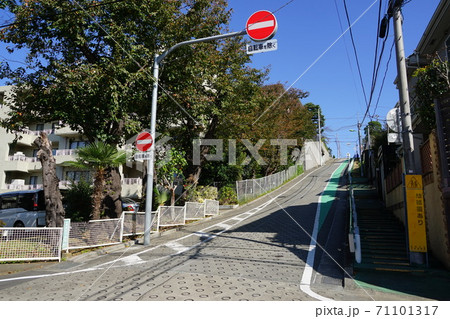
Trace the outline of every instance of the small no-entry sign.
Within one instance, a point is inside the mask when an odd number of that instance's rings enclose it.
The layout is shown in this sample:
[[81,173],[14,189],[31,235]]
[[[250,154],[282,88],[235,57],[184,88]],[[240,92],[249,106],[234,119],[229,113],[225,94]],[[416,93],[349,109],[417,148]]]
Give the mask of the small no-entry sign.
[[142,132],[137,136],[136,141],[136,148],[141,151],[144,152],[148,150],[149,150],[153,143],[153,139],[150,133],[148,132]]
[[277,30],[278,26],[276,18],[271,12],[265,10],[261,10],[252,14],[247,21],[246,26],[246,30],[248,35],[252,40],[257,41],[264,41],[269,39],[273,37]]

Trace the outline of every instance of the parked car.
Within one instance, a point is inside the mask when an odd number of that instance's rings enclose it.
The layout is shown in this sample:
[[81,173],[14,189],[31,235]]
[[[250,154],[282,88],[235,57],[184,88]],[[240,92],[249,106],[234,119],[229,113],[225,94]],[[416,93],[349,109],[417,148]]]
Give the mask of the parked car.
[[45,209],[44,190],[30,190],[28,191],[17,191],[0,194],[0,220],[4,222],[6,227],[34,227],[45,226],[45,219],[46,211]]
[[139,210],[139,203],[130,198],[124,197],[126,198],[122,198],[122,207],[123,211],[128,212],[138,212]]

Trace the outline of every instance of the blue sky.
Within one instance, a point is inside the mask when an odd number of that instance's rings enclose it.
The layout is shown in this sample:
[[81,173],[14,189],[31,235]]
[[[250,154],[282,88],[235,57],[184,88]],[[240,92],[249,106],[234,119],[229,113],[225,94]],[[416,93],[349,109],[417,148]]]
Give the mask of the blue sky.
[[[270,0],[229,0],[229,7],[233,9],[230,31],[237,31],[244,28],[248,18],[254,11],[267,10],[275,13],[279,25],[277,33],[274,38],[278,40],[278,51],[254,54],[251,65],[256,68],[271,65],[268,83],[280,82],[290,86],[295,82],[294,87],[310,92],[310,96],[301,102],[305,103],[310,102],[320,105],[326,120],[326,134],[330,139],[329,146],[333,149],[333,154],[337,156],[336,133],[340,144],[342,157],[347,153],[354,154],[357,137],[357,132],[349,132],[349,129],[356,129],[357,119],[362,120],[366,107],[350,36],[348,32],[339,40],[312,66],[313,62],[327,50],[343,33],[340,25],[339,18],[344,32],[348,27],[342,0]],[[364,85],[367,97],[370,91],[376,43],[379,1],[382,5],[382,17],[386,12],[388,0],[346,0],[351,24],[373,4],[373,5],[352,28]],[[440,0],[412,0],[403,7],[404,23],[405,55],[412,54],[424,32]],[[386,114],[398,102],[398,92],[393,83],[396,76],[395,49],[392,55],[382,93],[376,111],[373,106],[369,113],[379,115],[380,122],[385,119]],[[393,27],[391,18],[389,35],[380,68],[375,96],[376,101],[388,60],[390,49],[393,42]],[[369,119],[365,118],[363,128]],[[304,75],[298,79],[306,71]]]
[[[354,154],[357,134],[348,130],[356,128],[357,119],[362,120],[366,107],[357,69],[349,32],[342,35],[348,26],[342,0],[229,0],[229,6],[233,11],[230,27],[230,31],[239,31],[244,29],[248,17],[254,12],[260,10],[268,10],[275,13],[279,25],[277,33],[274,38],[278,40],[278,50],[253,55],[251,66],[258,68],[271,66],[268,83],[284,83],[287,87],[291,86],[310,92],[310,96],[302,101],[320,105],[326,119],[325,134],[329,139],[329,146],[333,149],[333,154],[337,156],[336,134],[340,144],[342,157],[347,153]],[[346,0],[351,24],[367,10],[367,11],[352,27],[364,84],[367,96],[369,94],[372,76],[378,18],[378,8],[381,1],[383,16],[389,0]],[[403,8],[404,24],[405,52],[407,56],[413,53],[440,0],[411,0]],[[393,83],[396,76],[395,50],[392,55],[382,93],[376,111],[373,106],[369,113],[379,115],[379,120],[384,120],[387,113],[398,100],[398,92]],[[384,75],[393,39],[392,19],[391,29],[382,61],[374,101],[378,96],[379,88]],[[0,57],[20,61],[20,53],[12,56],[5,52],[5,43],[0,48]],[[366,118],[363,124],[364,127],[370,119]],[[6,20],[4,15],[1,20]]]

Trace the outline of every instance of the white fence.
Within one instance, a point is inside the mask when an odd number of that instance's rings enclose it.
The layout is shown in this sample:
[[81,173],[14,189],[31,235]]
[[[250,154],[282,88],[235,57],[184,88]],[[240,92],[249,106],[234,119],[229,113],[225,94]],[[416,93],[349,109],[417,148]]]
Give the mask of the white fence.
[[300,174],[301,165],[294,165],[285,170],[271,175],[256,179],[252,179],[239,181],[236,182],[236,189],[237,197],[238,201],[245,201],[253,199],[274,189],[278,187],[288,180]]
[[68,249],[79,249],[99,246],[103,246],[120,243],[122,241],[123,219],[119,217],[119,219],[92,220],[88,222],[76,222],[70,223],[69,240]]
[[[65,228],[0,228],[0,261],[33,260],[61,260],[61,249],[68,250],[80,249],[118,244],[122,242],[124,236],[143,235],[145,226],[145,213],[124,212],[121,218],[113,219],[94,220],[87,222],[75,222],[65,221]],[[156,212],[152,212],[152,220],[151,231],[158,232],[164,227],[183,225],[189,220],[201,219],[207,216],[219,214],[219,201],[207,200],[203,203],[188,203],[184,206],[161,206]]]
[[[144,234],[145,226],[145,212],[139,212],[135,213],[133,212],[123,212],[123,236],[131,236]],[[152,212],[152,220],[151,231],[155,232],[158,231],[157,224],[157,212]]]
[[15,261],[38,260],[60,260],[61,256],[61,250],[62,234],[63,228],[0,228],[0,261]]
[[188,202],[186,203],[185,204],[185,219],[188,220],[195,220],[200,219],[205,217],[205,203],[192,202]]

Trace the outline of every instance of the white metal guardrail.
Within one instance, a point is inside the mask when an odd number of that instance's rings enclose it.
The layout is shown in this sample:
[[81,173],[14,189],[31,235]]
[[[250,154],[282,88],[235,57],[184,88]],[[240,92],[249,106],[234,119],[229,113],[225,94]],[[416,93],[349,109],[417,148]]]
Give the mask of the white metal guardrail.
[[110,245],[120,243],[122,240],[123,219],[121,218],[115,219],[93,220],[86,222],[74,222],[70,223],[69,242],[67,249],[78,249]]
[[[145,212],[123,212],[123,232],[122,236],[129,236],[140,235],[144,234],[145,228]],[[156,212],[152,212],[152,220],[151,231],[157,231],[157,217],[158,211],[154,211]]]
[[350,188],[349,204],[350,210],[350,222],[349,243],[349,247],[351,252],[355,254],[355,259],[357,263],[361,263],[362,259],[361,246],[359,229],[358,225],[356,208],[354,196],[354,192],[352,184],[352,178],[351,173],[354,163],[354,159],[352,159],[349,164],[348,172]]
[[[124,212],[121,218],[113,219],[94,220],[87,222],[71,222],[66,218],[63,228],[0,228],[0,261],[41,260],[60,260],[62,250],[68,251],[72,250],[112,245],[121,243],[124,236],[130,236],[143,234],[145,225],[145,213]],[[160,206],[156,212],[152,212],[152,231],[159,231],[161,227],[184,225],[187,220],[199,219],[209,216],[219,214],[219,202],[214,200],[205,200],[205,203],[188,203],[184,206]]]
[[237,197],[238,201],[244,201],[253,199],[270,191],[278,187],[288,180],[299,175],[299,168],[303,166],[300,165],[294,165],[283,171],[257,179],[251,179],[239,181],[236,181],[236,189]]
[[205,203],[193,202],[187,202],[185,203],[186,215],[186,220],[195,220],[203,218],[206,216],[205,211]]
[[56,260],[60,261],[61,255],[61,250],[62,234],[63,228],[0,228],[0,261],[21,261],[44,260]]

